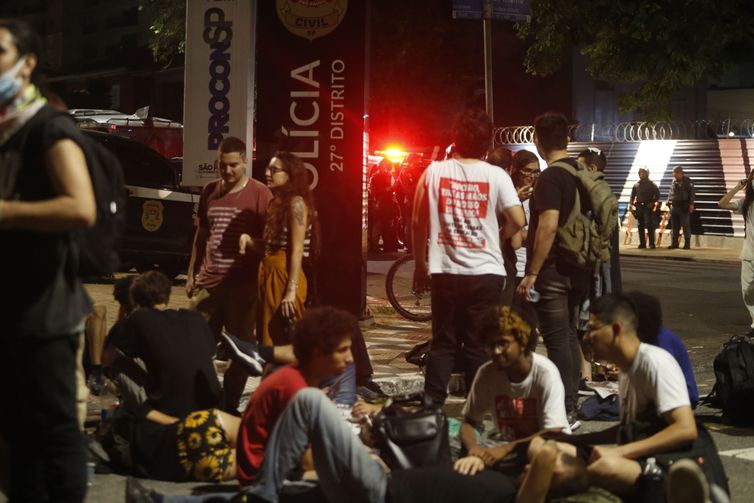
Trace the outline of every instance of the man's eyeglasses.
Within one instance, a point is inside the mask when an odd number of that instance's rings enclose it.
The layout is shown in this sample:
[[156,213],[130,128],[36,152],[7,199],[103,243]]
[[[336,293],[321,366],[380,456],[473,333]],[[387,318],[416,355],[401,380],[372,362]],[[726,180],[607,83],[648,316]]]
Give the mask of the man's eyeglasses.
[[511,342],[510,340],[504,339],[500,338],[502,339],[497,339],[489,342],[488,345],[490,349],[493,349],[500,348],[503,350],[507,349],[509,345],[510,347]]
[[609,325],[603,324],[589,324],[585,327],[586,329],[586,333],[590,333],[597,330]]

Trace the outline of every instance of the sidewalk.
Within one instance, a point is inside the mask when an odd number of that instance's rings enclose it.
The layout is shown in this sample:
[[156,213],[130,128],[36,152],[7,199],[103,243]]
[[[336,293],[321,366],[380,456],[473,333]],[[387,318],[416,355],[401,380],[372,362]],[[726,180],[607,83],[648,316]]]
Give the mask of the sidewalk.
[[[385,298],[384,283],[373,281],[368,283],[367,305],[374,318],[374,325],[364,328],[364,334],[375,371],[375,378],[385,389],[388,394],[397,394],[414,392],[423,389],[423,377],[417,367],[406,362],[404,354],[417,344],[431,338],[431,324],[411,322],[398,316]],[[639,249],[636,244],[621,244],[620,251],[621,257],[660,259],[739,265],[740,242],[735,241],[729,242],[729,247],[698,246],[689,250],[679,249],[667,249],[669,239],[665,239],[664,245],[655,249]]]

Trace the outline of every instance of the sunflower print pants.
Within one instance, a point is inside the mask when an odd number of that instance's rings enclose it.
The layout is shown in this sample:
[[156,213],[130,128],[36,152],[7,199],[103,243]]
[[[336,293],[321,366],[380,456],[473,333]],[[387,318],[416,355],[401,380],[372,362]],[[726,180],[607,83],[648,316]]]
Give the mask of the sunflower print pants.
[[189,477],[202,482],[221,482],[227,469],[232,463],[234,453],[227,439],[216,409],[209,409],[192,412],[179,422],[177,428],[177,441],[179,460],[186,473]]

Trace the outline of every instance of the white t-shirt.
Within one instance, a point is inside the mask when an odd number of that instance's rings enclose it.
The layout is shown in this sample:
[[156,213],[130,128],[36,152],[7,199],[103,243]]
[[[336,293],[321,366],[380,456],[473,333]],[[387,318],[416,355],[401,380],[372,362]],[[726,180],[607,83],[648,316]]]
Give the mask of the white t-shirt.
[[[525,271],[527,256],[527,248],[523,245],[516,250],[516,277],[521,278],[525,277]],[[522,202],[522,206],[525,214],[525,224],[522,228],[523,231],[528,230],[528,225],[530,214],[530,198]]]
[[487,362],[479,368],[463,410],[463,415],[477,423],[481,421],[486,413],[491,413],[501,438],[509,441],[526,437],[544,428],[562,428],[565,433],[570,433],[564,402],[564,387],[557,367],[546,357],[533,353],[531,370],[526,378],[520,383],[511,383],[504,371],[499,369],[494,362]]
[[[746,224],[745,238],[739,258],[742,260],[754,261],[754,204],[751,204],[748,209],[748,215],[744,216]],[[740,214],[742,214],[744,199],[739,199],[731,202],[735,207],[735,211]]]
[[664,349],[645,343],[641,343],[635,359],[629,371],[621,373],[619,381],[620,412],[621,423],[626,424],[636,420],[649,420],[682,406],[690,406],[689,397],[685,379],[681,369],[674,357]]
[[498,216],[506,209],[521,204],[510,177],[505,171],[482,161],[471,164],[464,164],[454,159],[431,163],[426,172],[425,182],[428,193],[430,225],[429,273],[443,273],[463,275],[480,275],[484,274],[505,275],[502,254],[500,249]]

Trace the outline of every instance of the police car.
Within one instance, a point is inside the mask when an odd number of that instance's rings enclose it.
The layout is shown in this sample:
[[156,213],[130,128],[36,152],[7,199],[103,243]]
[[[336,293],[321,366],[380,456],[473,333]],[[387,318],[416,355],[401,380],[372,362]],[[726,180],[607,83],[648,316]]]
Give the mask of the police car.
[[198,191],[180,187],[180,164],[167,159],[143,143],[122,136],[84,129],[84,133],[110,150],[122,164],[128,194],[125,230],[120,251],[121,259],[125,268],[135,267],[139,271],[158,268],[172,278],[186,271],[190,257],[195,229],[194,222],[199,200]]

